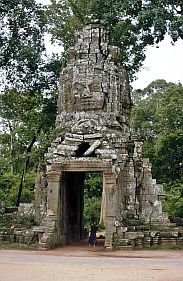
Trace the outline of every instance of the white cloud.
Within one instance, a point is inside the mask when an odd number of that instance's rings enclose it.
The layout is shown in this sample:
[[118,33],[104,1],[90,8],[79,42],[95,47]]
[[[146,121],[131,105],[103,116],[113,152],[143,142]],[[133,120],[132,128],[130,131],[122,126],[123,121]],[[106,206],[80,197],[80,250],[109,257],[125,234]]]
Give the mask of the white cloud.
[[36,0],[37,3],[40,3],[45,5],[50,4],[51,1],[49,0]]
[[169,37],[167,36],[164,41],[159,44],[159,48],[153,47],[148,47],[146,54],[146,59],[143,66],[141,71],[137,75],[138,79],[132,83],[134,88],[143,88],[153,81],[157,79],[164,79],[168,82],[173,82],[177,83],[179,82],[183,84],[183,40],[178,40],[174,46],[170,43]]

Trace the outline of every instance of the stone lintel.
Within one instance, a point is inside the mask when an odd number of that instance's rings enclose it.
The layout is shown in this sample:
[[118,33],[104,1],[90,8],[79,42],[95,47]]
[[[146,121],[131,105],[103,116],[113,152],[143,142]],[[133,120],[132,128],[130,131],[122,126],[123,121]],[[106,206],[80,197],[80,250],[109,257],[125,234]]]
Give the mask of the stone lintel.
[[52,168],[58,175],[58,171],[104,171],[108,170],[112,168],[110,161],[103,162],[95,161],[85,161],[83,157],[83,161],[68,161],[65,163],[52,163]]
[[84,140],[91,139],[101,138],[102,136],[102,134],[100,133],[96,133],[94,134],[88,134],[84,135]]

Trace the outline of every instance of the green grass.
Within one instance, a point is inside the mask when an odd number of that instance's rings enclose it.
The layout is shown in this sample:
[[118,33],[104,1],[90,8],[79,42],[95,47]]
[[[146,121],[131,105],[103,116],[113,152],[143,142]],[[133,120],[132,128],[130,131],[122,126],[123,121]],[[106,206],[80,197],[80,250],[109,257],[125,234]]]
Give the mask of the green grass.
[[146,247],[139,249],[137,250],[183,250],[183,245],[165,245],[167,246],[154,245],[156,246]]
[[37,250],[37,244],[27,245],[25,244],[13,243],[2,241],[0,241],[0,249],[22,249],[26,250],[24,249],[29,250]]

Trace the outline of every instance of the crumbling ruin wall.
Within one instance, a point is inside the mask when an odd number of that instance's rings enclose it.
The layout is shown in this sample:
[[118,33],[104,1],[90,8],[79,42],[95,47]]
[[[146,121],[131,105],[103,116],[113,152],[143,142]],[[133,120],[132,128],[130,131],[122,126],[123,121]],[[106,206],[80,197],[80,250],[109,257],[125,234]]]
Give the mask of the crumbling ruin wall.
[[[60,78],[60,85],[58,103],[58,112],[56,123],[58,134],[57,138],[52,142],[47,154],[47,179],[48,183],[46,194],[41,182],[43,174],[39,170],[37,185],[36,206],[38,214],[41,203],[46,203],[46,213],[40,225],[36,230],[42,232],[42,238],[39,243],[44,248],[55,246],[61,242],[66,243],[68,237],[79,233],[79,222],[75,225],[69,225],[68,218],[68,199],[69,177],[63,176],[67,173],[73,173],[93,171],[101,171],[103,175],[103,188],[102,219],[106,226],[105,247],[111,249],[114,243],[126,246],[131,240],[140,245],[144,241],[151,241],[150,233],[145,240],[144,232],[136,228],[138,224],[159,224],[164,225],[170,223],[167,217],[162,211],[160,197],[164,195],[162,186],[157,185],[151,174],[151,167],[147,159],[142,159],[142,144],[130,133],[130,117],[132,104],[127,76],[125,71],[120,62],[118,48],[109,44],[108,32],[99,21],[88,25],[81,31],[76,34],[76,45],[69,49],[66,61],[66,65],[62,70]],[[81,211],[77,211],[77,221],[81,221],[80,216]],[[70,233],[71,229],[75,229],[75,233]]]
[[[37,234],[40,248],[45,249],[61,244],[65,244],[72,239],[82,238],[83,184],[85,172],[95,171],[103,173],[103,194],[101,218],[106,227],[105,240],[105,247],[111,250],[114,245],[121,247],[140,247],[144,245],[152,245],[160,243],[183,243],[181,230],[170,223],[166,214],[162,212],[161,198],[164,194],[162,185],[158,185],[152,177],[150,164],[148,159],[142,159],[142,143],[138,141],[138,137],[132,135],[130,128],[130,119],[132,104],[127,74],[120,62],[119,48],[109,45],[109,35],[105,28],[100,22],[96,21],[84,27],[82,31],[76,33],[76,44],[68,50],[65,66],[61,71],[58,104],[58,114],[56,119],[57,137],[51,144],[46,155],[47,161],[47,166],[41,162],[38,166],[35,190],[35,201],[34,208],[30,205],[21,205],[18,211],[19,217],[24,215],[33,217],[38,226],[34,226],[29,235]],[[12,239],[15,232],[20,241],[26,232],[14,228],[9,231]],[[4,208],[0,206],[0,215],[4,212]],[[6,233],[3,229],[1,237]]]

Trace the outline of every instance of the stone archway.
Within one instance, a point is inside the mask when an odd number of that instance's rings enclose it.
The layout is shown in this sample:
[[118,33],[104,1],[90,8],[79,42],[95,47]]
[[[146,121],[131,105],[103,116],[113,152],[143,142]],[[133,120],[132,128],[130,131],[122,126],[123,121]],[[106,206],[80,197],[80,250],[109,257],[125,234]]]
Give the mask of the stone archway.
[[[60,243],[65,244],[73,235],[73,239],[81,237],[81,218],[82,204],[80,187],[83,183],[82,173],[90,171],[101,171],[103,175],[103,182],[105,195],[104,222],[106,228],[105,247],[112,249],[113,236],[121,236],[122,242],[129,240],[130,234],[126,234],[127,239],[124,239],[123,223],[130,223],[136,230],[136,224],[143,222],[147,223],[151,222],[163,224],[169,223],[167,216],[162,211],[162,207],[159,198],[164,195],[163,186],[157,185],[151,174],[151,166],[148,160],[142,158],[142,143],[137,140],[135,134],[131,139],[130,119],[132,104],[126,71],[118,61],[119,50],[116,46],[109,46],[108,33],[100,22],[94,22],[83,28],[76,38],[76,45],[69,49],[66,65],[62,70],[60,78],[60,88],[58,100],[58,113],[56,121],[57,137],[50,145],[47,155],[47,178],[48,182],[47,193],[47,212],[43,222],[40,227],[46,247],[53,247]],[[71,201],[77,196],[76,202]]]
[[[84,190],[83,185],[84,185],[85,173],[83,172],[62,172],[62,181],[60,187],[60,196],[59,200],[61,200],[61,202],[60,206],[62,206],[62,209],[60,210],[61,214],[60,223],[60,229],[63,234],[65,234],[66,238],[66,242],[68,243],[72,241],[78,241],[83,239],[83,217],[84,197],[83,199],[84,194]],[[63,228],[63,223],[61,222],[64,222],[64,226]]]
[[[100,170],[97,163],[92,167],[88,167],[83,163],[82,167],[75,168],[71,165],[69,170],[65,169],[58,173],[51,172],[48,177],[48,215],[50,219],[55,221],[55,226],[53,231],[57,237],[57,239],[54,238],[55,241],[61,241],[64,245],[73,241],[78,241],[83,238],[83,222],[82,218],[83,214],[83,207],[84,203],[83,194],[83,188],[85,176],[85,172],[98,171],[102,172],[103,176],[103,194],[105,191],[105,205],[103,209],[103,220],[105,227],[105,247],[112,248],[112,242],[114,230],[114,221],[116,216],[117,208],[117,199],[116,176],[112,171],[107,171],[100,163]],[[104,165],[106,169],[106,165]]]

